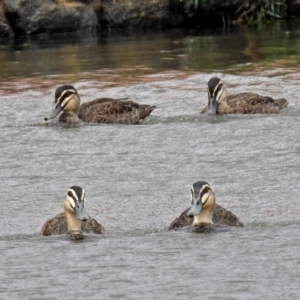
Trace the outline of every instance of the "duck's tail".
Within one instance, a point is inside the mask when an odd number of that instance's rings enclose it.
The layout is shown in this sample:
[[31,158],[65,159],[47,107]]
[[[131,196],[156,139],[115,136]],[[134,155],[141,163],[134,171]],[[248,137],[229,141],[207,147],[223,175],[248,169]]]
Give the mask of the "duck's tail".
[[288,106],[289,103],[286,99],[282,98],[278,98],[280,99],[276,99],[275,102],[277,106],[281,109],[282,109]]
[[140,119],[144,119],[151,114],[151,113],[156,107],[157,106],[145,105],[139,105],[139,109]]

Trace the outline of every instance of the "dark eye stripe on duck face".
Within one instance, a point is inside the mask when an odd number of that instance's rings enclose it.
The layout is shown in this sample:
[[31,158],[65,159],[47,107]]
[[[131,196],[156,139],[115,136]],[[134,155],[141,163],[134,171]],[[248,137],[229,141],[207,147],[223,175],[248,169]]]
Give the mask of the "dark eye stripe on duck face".
[[220,78],[216,77],[212,77],[208,82],[208,96],[211,97],[216,97],[218,92],[221,90],[223,84]]
[[191,201],[193,205],[193,201],[197,199],[201,200],[204,194],[205,195],[210,189],[210,187],[208,183],[203,181],[199,181],[195,183],[194,183],[191,190]]
[[68,198],[71,205],[74,209],[76,201],[77,202],[81,202],[84,203],[85,199],[85,194],[84,189],[78,186],[72,186],[68,191]]
[[70,99],[70,96],[77,93],[76,89],[73,86],[69,85],[65,85],[58,88],[57,89],[55,93],[55,96],[54,103],[59,104],[62,108],[66,106],[66,105]]
[[62,95],[61,95],[59,99],[57,99],[57,104],[58,102],[63,109],[66,105],[67,105],[70,100],[72,95],[76,93],[75,91],[71,90],[66,90],[68,91],[64,91]]
[[220,81],[216,87],[214,91],[214,94],[213,95],[217,98],[219,98],[218,95],[222,89],[223,85],[224,84]]
[[191,193],[191,204],[193,204],[194,200],[194,191],[192,186]]
[[204,185],[200,192],[200,198],[202,202],[203,207],[204,206],[208,198],[207,197],[204,203],[202,200],[204,195],[210,191],[211,190],[209,186],[210,185]]

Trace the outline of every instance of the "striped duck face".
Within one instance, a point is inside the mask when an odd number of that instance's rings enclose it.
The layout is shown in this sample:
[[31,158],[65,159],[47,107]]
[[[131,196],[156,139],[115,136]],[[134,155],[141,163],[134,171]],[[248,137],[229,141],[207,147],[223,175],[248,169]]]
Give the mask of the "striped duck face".
[[58,87],[55,93],[54,103],[54,107],[53,108],[47,115],[44,119],[46,121],[52,119],[53,119],[61,112],[70,113],[74,113],[77,115],[79,110],[80,104],[80,99],[78,95],[77,90],[71,85],[64,85],[59,87]]
[[207,88],[208,98],[207,114],[217,114],[218,104],[218,102],[225,101],[226,101],[227,97],[227,91],[220,78],[216,77],[212,77],[208,82]]
[[85,205],[85,194],[84,189],[78,186],[73,186],[69,188],[64,204],[65,211],[76,216],[76,218],[84,222],[88,220],[88,216],[85,210],[84,203]]
[[190,217],[194,217],[200,214],[201,210],[208,209],[213,211],[215,203],[214,193],[212,191],[208,183],[203,181],[197,181],[199,182],[194,183],[191,190],[191,207],[187,214]]

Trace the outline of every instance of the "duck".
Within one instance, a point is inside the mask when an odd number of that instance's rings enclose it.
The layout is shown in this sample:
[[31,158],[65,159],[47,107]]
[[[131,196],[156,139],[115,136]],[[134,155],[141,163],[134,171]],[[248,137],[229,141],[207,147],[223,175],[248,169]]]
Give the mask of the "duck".
[[220,78],[216,77],[212,77],[208,82],[207,86],[208,102],[207,106],[201,110],[201,113],[206,113],[211,115],[222,114],[277,114],[284,108],[288,106],[288,102],[285,98],[274,99],[268,96],[263,96],[255,93],[249,92],[241,93],[227,96],[227,91],[225,86]]
[[85,122],[90,123],[121,124],[140,124],[146,119],[157,106],[144,104],[142,105],[130,100],[124,99],[100,98],[84,103],[80,105],[80,97],[74,86],[70,85],[62,85],[57,88],[55,92],[53,109],[52,109],[43,120],[48,121],[55,118],[60,114],[59,118],[59,122],[70,123],[74,123]]
[[64,212],[57,215],[52,218],[47,220],[43,226],[40,232],[40,236],[61,235],[59,234],[69,233],[71,240],[80,240],[84,238],[82,232],[98,234],[105,234],[105,230],[103,226],[94,219],[88,216],[85,209],[85,193],[84,189],[79,186],[71,186],[68,190],[66,196],[64,200]]
[[170,225],[168,229],[171,230],[188,226],[194,226],[196,232],[206,232],[214,230],[214,224],[226,225],[229,226],[244,227],[243,223],[239,219],[237,216],[230,211],[217,204],[216,203],[215,195],[213,191],[208,183],[204,181],[197,181],[192,185],[191,192],[191,207],[183,211],[180,216],[173,221]]

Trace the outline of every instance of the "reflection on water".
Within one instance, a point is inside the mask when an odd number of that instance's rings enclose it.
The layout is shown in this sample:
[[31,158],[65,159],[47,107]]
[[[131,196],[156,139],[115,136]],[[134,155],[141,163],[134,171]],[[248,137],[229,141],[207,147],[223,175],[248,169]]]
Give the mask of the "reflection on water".
[[[240,29],[230,33],[191,33],[173,32],[150,34],[44,38],[27,38],[20,42],[2,42],[0,49],[0,104],[0,167],[1,214],[0,223],[0,262],[1,266],[0,299],[75,299],[84,297],[90,299],[169,299],[202,297],[208,299],[299,299],[299,252],[299,194],[300,142],[298,131],[300,116],[298,97],[299,82],[297,69],[299,37],[298,31],[271,27],[262,32]],[[156,109],[143,125],[135,126],[82,124],[74,126],[52,123],[48,125],[42,120],[51,107],[55,88],[64,82],[76,85],[83,102],[101,96],[120,98],[125,97],[137,102],[157,105]],[[197,180],[205,180],[213,187],[218,203],[234,212],[245,224],[245,228],[234,228],[219,234],[197,235],[186,231],[168,232],[167,227],[189,204],[190,185]],[[221,76],[228,87],[228,92],[254,91],[266,95],[288,98],[290,105],[279,115],[263,115],[205,116],[198,113],[207,102],[206,83],[213,74]],[[38,233],[45,221],[63,210],[63,200],[66,189],[75,184],[84,187],[87,199],[86,211],[107,229],[107,235],[101,236],[90,235],[81,243],[71,243],[65,236],[41,238]]]
[[[207,72],[225,70],[236,73],[245,70],[249,71],[255,69],[256,63],[268,69],[276,67],[294,66],[299,63],[300,35],[299,31],[286,28],[271,27],[261,31],[252,30],[248,28],[235,28],[233,32],[227,33],[218,32],[213,34],[205,32],[199,33],[194,32],[186,35],[181,31],[175,31],[162,33],[142,34],[90,35],[86,36],[68,35],[58,35],[51,38],[34,38],[30,37],[14,41],[3,40],[0,49],[0,59],[1,81],[5,82],[18,78],[65,74],[70,81],[86,79],[104,74],[111,69],[117,69],[120,76],[129,78],[135,76],[154,73],[166,70],[185,70]],[[100,79],[105,81],[105,77]]]

